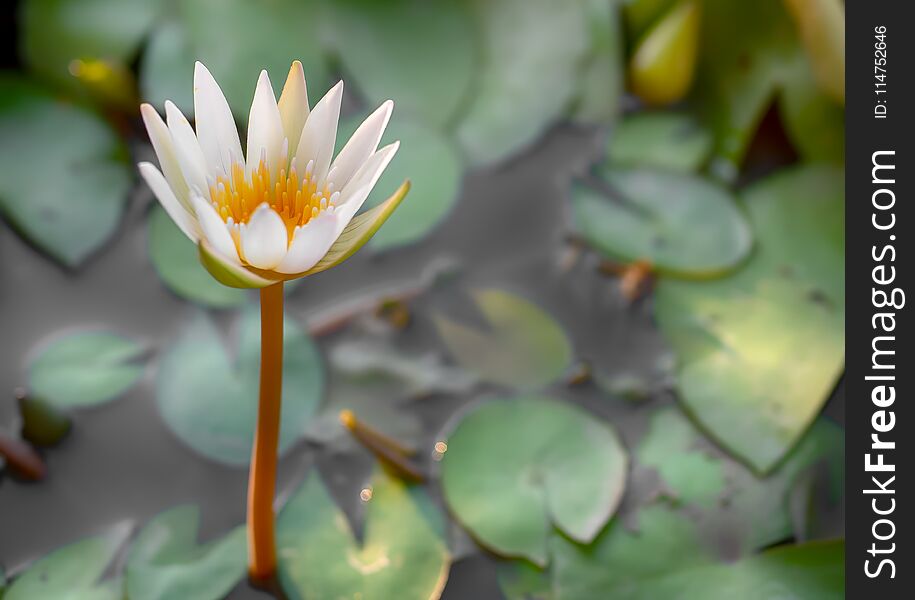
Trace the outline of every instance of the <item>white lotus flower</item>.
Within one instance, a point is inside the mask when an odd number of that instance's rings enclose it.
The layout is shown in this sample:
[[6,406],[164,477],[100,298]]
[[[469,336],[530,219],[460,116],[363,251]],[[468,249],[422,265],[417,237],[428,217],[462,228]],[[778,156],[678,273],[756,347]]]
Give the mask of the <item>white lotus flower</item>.
[[354,218],[398,148],[399,142],[377,149],[394,105],[389,99],[364,121],[333,161],[343,87],[341,80],[310,111],[303,68],[297,60],[292,66],[278,103],[266,71],[260,73],[249,115],[246,151],[244,155],[236,125],[221,89],[205,66],[197,61],[194,76],[194,105],[196,132],[173,102],[165,102],[166,122],[150,104],[142,104],[141,113],[162,170],[147,162],[138,164],[140,172],[174,222],[199,246],[201,261],[218,281],[236,287],[259,287],[325,270],[348,258],[372,236],[400,202],[410,186],[406,181],[388,201]]

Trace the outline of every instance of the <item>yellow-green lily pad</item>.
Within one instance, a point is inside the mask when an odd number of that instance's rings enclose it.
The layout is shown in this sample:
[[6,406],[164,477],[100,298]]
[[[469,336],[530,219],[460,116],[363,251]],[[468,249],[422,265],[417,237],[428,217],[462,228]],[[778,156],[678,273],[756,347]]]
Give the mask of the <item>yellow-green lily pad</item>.
[[378,469],[372,479],[370,500],[365,503],[365,525],[361,540],[356,539],[346,517],[335,505],[319,475],[313,471],[285,505],[277,520],[277,541],[280,577],[284,590],[292,600],[322,600],[332,598],[347,598],[415,600],[437,600],[442,593],[450,568],[450,556],[439,531],[440,523],[434,523],[426,512],[431,504],[420,497],[425,493]]
[[479,329],[459,322],[440,314],[434,317],[440,337],[451,354],[458,363],[484,380],[509,387],[532,389],[545,386],[560,377],[571,362],[572,356],[571,344],[564,330],[549,314],[523,298],[502,290],[494,289],[483,289],[472,292],[474,303],[488,323],[488,329]]
[[806,167],[784,172],[754,185],[742,197],[759,246],[746,264],[727,278],[702,283],[662,279],[656,293],[656,313],[660,327],[678,355],[677,386],[682,402],[708,432],[733,454],[761,473],[769,471],[791,449],[819,412],[844,368],[844,203],[842,171],[823,167]]

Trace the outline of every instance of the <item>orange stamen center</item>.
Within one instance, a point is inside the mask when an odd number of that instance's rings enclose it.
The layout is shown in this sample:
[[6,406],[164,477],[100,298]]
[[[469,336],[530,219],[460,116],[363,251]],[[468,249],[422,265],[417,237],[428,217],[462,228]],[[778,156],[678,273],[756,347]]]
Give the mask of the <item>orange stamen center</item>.
[[240,163],[233,164],[231,176],[220,175],[209,190],[211,201],[222,219],[229,225],[247,223],[256,208],[265,202],[285,221],[290,241],[296,227],[304,225],[330,206],[335,199],[328,187],[319,189],[309,168],[304,177],[300,178],[294,167],[290,169],[281,168],[274,178],[263,159],[256,170],[252,172],[250,179],[246,178],[244,166]]

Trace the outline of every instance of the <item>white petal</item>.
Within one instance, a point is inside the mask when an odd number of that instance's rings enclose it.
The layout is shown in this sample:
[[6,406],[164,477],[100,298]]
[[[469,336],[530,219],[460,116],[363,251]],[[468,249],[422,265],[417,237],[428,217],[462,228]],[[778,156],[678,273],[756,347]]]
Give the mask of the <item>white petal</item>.
[[358,211],[399,148],[399,140],[384,147],[371,156],[363,165],[342,191],[341,196],[342,200],[336,210],[338,217],[338,235]]
[[151,142],[160,164],[164,176],[178,200],[188,211],[192,210],[189,200],[188,187],[183,175],[174,147],[171,135],[167,126],[158,113],[150,104],[144,103],[141,107],[141,114]]
[[199,193],[205,193],[208,188],[206,180],[206,162],[195,134],[187,120],[178,108],[171,101],[166,101],[165,105],[168,125],[177,159],[182,173],[187,184],[191,190],[197,189]]
[[293,240],[285,257],[275,269],[279,273],[294,274],[306,271],[315,265],[327,252],[337,238],[337,218],[333,211],[325,210],[303,226],[296,229]]
[[237,128],[232,113],[222,91],[207,68],[199,61],[195,63],[194,82],[194,107],[197,136],[211,174],[215,174],[219,171],[230,175],[232,165],[244,160]]
[[229,232],[228,227],[216,212],[212,204],[198,195],[192,194],[191,198],[203,236],[213,247],[218,252],[234,262],[240,262],[235,244]]
[[141,174],[169,216],[187,237],[196,243],[200,240],[201,233],[195,217],[179,202],[163,174],[153,165],[147,162],[141,162],[138,166]]
[[266,203],[262,203],[253,213],[249,222],[241,227],[241,246],[245,259],[250,265],[262,269],[272,269],[280,263],[286,254],[288,245],[288,238],[286,226],[282,218]]
[[292,63],[285,84],[278,103],[278,107],[283,125],[284,134],[287,140],[290,152],[294,152],[298,147],[303,128],[309,113],[309,107],[306,82],[301,62],[297,60]]
[[328,174],[328,181],[334,183],[335,189],[342,189],[350,180],[357,171],[376,150],[388,123],[393,109],[393,102],[388,100],[372,113],[359,127],[340,152],[334,161]]
[[261,70],[249,115],[247,143],[246,176],[249,176],[258,166],[262,156],[265,156],[268,169],[272,171],[277,169],[284,139],[283,126],[274,93],[266,70]]
[[305,173],[306,167],[309,161],[314,160],[314,180],[321,187],[328,171],[335,144],[344,82],[340,81],[318,102],[306,120],[295,155],[296,159],[295,168],[298,173]]

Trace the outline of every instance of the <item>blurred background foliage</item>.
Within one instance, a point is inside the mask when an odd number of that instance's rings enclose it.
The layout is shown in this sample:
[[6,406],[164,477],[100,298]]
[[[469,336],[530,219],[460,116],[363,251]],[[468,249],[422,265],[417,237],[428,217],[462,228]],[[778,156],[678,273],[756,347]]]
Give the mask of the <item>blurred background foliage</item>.
[[[348,86],[337,149],[372,107],[391,97],[397,106],[385,139],[403,146],[367,204],[377,204],[405,177],[414,181],[409,198],[371,242],[373,265],[408,264],[410,285],[391,280],[381,293],[333,281],[337,305],[330,314],[298,318],[309,300],[290,285],[281,448],[366,456],[382,466],[348,480],[362,496],[354,512],[316,471],[295,476],[280,517],[281,585],[289,597],[423,600],[440,596],[547,600],[773,598],[842,598],[844,551],[842,529],[844,432],[831,418],[820,416],[844,369],[844,6],[837,0],[19,0],[7,26],[15,44],[0,75],[0,215],[19,239],[76,279],[113,244],[132,206],[152,204],[132,165],[153,155],[138,118],[138,103],[171,100],[191,116],[193,62],[202,59],[220,83],[239,122],[244,125],[258,72],[266,67],[277,94],[292,60],[302,60],[312,104],[340,77]],[[101,328],[36,340],[12,386],[21,385],[16,404],[1,411],[0,455],[18,479],[44,479],[47,454],[91,408],[132,393],[149,365],[156,366],[148,397],[175,440],[211,462],[243,468],[251,445],[257,373],[258,325],[249,294],[215,283],[198,264],[195,249],[156,205],[141,216],[148,260],[164,287],[198,309],[164,345]],[[244,535],[223,526],[216,541],[197,544],[198,507],[188,505],[161,512],[132,534],[117,526],[35,559],[1,531],[0,596],[4,594],[3,566],[14,571],[4,598],[201,598],[244,597]],[[587,167],[551,175],[549,194],[565,216],[539,245],[550,257],[534,264],[512,240],[538,212],[528,197],[497,198],[509,209],[487,204],[485,178],[550,168],[537,153],[559,131],[587,148]],[[494,261],[558,291],[500,285],[499,270],[438,260],[435,237],[450,228],[498,253]],[[613,300],[587,312],[580,306],[582,278],[592,287],[609,280]],[[476,582],[448,568],[481,555],[493,577]],[[641,369],[615,369],[607,364],[626,353],[626,344],[656,346],[663,349],[638,353]],[[430,419],[413,401],[431,397],[452,399]],[[601,330],[606,321],[616,329],[597,334],[611,350],[601,355],[581,331]],[[505,212],[497,239],[482,220]],[[476,210],[477,222],[454,218],[462,210]],[[403,258],[419,246],[427,263]],[[337,422],[342,409],[353,411],[356,421]]]

